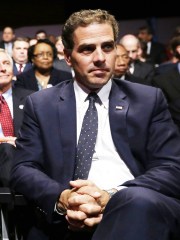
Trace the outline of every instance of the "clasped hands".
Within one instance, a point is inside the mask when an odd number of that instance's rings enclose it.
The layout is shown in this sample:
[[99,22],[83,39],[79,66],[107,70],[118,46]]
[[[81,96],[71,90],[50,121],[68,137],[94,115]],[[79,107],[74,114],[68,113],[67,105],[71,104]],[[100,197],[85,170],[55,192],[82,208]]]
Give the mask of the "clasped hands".
[[88,180],[78,180],[74,181],[70,181],[70,186],[71,184],[72,189],[67,189],[62,192],[57,203],[57,208],[62,208],[67,210],[66,217],[67,222],[68,221],[69,225],[69,229],[73,231],[78,231],[91,230],[100,222],[102,218],[102,214],[106,205],[109,200],[109,196],[107,192],[101,189],[95,185],[92,181]]

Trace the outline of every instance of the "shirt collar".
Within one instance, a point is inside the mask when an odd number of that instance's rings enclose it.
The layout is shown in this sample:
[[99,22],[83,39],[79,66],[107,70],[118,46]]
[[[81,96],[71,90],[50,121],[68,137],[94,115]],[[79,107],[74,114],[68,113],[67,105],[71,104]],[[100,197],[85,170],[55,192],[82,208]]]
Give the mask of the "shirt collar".
[[[105,108],[108,108],[109,102],[109,96],[112,84],[112,80],[110,80],[106,83],[107,84],[103,86],[97,93],[101,101]],[[76,99],[78,99],[78,103],[79,102],[83,103],[86,99],[88,95],[88,93],[83,90],[78,84],[76,80],[74,82],[74,87]]]
[[10,96],[11,98],[12,92],[12,88],[9,88],[6,92],[2,94],[5,100],[7,100]]

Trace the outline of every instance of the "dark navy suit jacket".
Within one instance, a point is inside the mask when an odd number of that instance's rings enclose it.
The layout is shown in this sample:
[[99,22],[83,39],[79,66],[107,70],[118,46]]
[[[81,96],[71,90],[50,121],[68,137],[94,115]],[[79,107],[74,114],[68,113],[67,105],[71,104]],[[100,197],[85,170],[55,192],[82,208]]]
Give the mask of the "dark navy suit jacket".
[[[24,123],[20,132],[20,137],[17,141],[17,147],[11,175],[11,183],[13,188],[24,195],[27,199],[35,203],[49,222],[53,220],[54,207],[59,195],[64,189],[69,188],[69,181],[72,180],[75,166],[76,144],[76,105],[73,81],[69,81],[65,81],[51,88],[34,93],[28,97],[24,111],[25,113]],[[112,87],[109,98],[109,117],[112,136],[115,146],[119,154],[130,170],[136,178],[123,184],[125,186],[143,186],[176,198],[180,196],[180,146],[179,148],[180,138],[179,133],[171,118],[166,101],[160,89],[123,80],[113,80]]]
[[[14,61],[13,63],[13,72],[14,76],[15,76],[19,75],[19,72],[15,63]],[[32,63],[28,62],[27,64],[26,62],[25,68],[24,66],[23,72],[25,72],[32,68]]]
[[172,64],[172,67],[164,73],[158,75],[154,78],[152,82],[154,86],[161,88],[161,89],[164,93],[167,99],[169,105],[169,109],[172,115],[173,119],[177,125],[180,131],[180,74],[178,68],[178,64]]
[[[35,75],[35,70],[36,69],[32,68],[31,69],[18,75],[17,78],[17,79],[14,84],[17,87],[21,87],[27,89],[34,90],[32,91],[37,91],[39,90],[38,86],[38,82]],[[48,84],[50,84],[53,86],[65,80],[73,78],[71,72],[69,72],[58,70],[54,68],[53,67],[51,73],[50,78]]]
[[[15,135],[16,137],[18,134],[18,132],[22,123],[23,117],[23,110],[25,102],[27,95],[31,94],[33,91],[28,90],[19,88],[12,88],[13,109],[13,115],[14,115],[13,119]],[[9,185],[10,171],[11,166],[13,158],[13,156],[14,146],[8,143],[4,143],[0,144],[0,186],[2,187],[6,187]]]

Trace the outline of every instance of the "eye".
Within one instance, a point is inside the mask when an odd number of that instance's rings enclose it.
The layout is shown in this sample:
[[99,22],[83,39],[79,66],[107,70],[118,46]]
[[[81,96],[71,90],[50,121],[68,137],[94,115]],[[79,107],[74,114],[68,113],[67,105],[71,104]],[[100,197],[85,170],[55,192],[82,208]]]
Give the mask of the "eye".
[[4,61],[4,65],[8,65],[7,66],[11,65],[10,61],[6,61],[5,63]]
[[87,55],[93,52],[95,48],[92,46],[84,46],[80,51],[86,55]]
[[126,55],[122,55],[122,59],[126,60],[130,58]]
[[110,51],[114,50],[114,46],[115,48],[114,43],[107,43],[102,46],[103,51],[108,52],[112,52]]

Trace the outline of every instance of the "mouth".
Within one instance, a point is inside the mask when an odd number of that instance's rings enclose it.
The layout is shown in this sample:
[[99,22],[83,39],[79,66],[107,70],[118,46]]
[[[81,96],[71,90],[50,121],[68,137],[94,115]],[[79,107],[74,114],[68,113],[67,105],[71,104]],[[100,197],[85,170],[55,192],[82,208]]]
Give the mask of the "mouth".
[[92,72],[96,74],[102,74],[103,72],[103,74],[110,71],[108,70],[110,69],[104,68],[102,69],[100,68],[96,69],[93,69],[89,72]]
[[9,78],[9,75],[0,75],[0,79],[5,79]]

